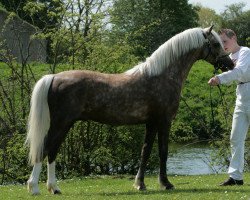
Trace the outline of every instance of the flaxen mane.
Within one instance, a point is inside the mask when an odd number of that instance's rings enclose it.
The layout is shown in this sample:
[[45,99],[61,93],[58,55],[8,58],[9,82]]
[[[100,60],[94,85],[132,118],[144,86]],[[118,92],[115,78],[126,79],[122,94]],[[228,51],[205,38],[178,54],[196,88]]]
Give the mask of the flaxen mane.
[[[203,29],[201,28],[192,28],[194,29],[189,29],[177,35],[176,35],[166,42],[159,47],[151,56],[147,58],[145,62],[139,64],[133,68],[125,72],[125,73],[130,75],[138,73],[142,74],[146,74],[150,76],[158,75],[167,67],[181,56],[192,49],[200,47],[207,41],[204,36],[203,33]],[[216,32],[212,31],[212,33],[222,45],[220,38]]]

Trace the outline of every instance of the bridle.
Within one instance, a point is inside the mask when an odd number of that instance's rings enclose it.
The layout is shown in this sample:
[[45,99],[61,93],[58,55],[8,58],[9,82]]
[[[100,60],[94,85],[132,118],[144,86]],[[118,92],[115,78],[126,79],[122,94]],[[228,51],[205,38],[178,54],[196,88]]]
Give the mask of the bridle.
[[207,37],[205,40],[205,43],[208,49],[208,52],[204,59],[205,60],[209,57],[212,52],[211,48],[211,44],[209,40],[208,39]]
[[[227,54],[220,56],[216,56],[216,62],[214,63],[214,67],[215,71],[218,71],[220,69],[223,71],[227,71],[230,69],[222,62],[223,58],[224,58],[228,56]],[[212,50],[210,40],[209,42],[208,38],[204,39],[206,40],[205,43],[208,49],[208,52],[204,59],[205,60],[211,55],[215,56],[212,54]]]

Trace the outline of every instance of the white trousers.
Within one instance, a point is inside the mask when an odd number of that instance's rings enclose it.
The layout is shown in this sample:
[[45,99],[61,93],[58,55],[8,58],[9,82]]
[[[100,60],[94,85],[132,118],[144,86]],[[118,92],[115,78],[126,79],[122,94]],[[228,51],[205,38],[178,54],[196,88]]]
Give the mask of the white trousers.
[[243,180],[244,158],[245,141],[249,126],[250,122],[250,107],[248,106],[236,105],[235,108],[233,116],[232,127],[230,139],[231,151],[231,158],[230,165],[228,171],[229,176],[237,180]]

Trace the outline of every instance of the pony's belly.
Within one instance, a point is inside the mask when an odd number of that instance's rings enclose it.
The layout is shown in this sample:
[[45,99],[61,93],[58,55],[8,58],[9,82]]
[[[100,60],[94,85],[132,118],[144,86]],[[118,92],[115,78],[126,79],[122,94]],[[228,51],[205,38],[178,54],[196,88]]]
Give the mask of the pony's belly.
[[84,115],[83,118],[83,119],[87,120],[91,120],[97,122],[105,124],[116,125],[129,125],[145,123],[146,122],[148,118],[147,115],[141,113],[137,113],[134,111],[132,112],[127,112],[109,113],[102,112],[100,113],[89,113]]
[[139,119],[133,120],[135,119],[131,120],[126,120],[128,119],[120,120],[106,120],[108,119],[102,120],[97,119],[92,121],[98,122],[104,124],[113,125],[115,126],[128,125],[144,124],[146,122],[143,120],[137,120]]

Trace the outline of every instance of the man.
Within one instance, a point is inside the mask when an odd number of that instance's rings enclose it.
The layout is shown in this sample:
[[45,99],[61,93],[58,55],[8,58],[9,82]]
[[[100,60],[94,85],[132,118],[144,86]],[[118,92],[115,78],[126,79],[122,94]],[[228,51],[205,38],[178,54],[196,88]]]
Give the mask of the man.
[[236,101],[235,108],[233,116],[232,127],[230,139],[231,151],[231,159],[228,171],[229,179],[224,182],[220,184],[221,186],[234,185],[243,185],[244,152],[245,140],[248,130],[250,123],[250,49],[246,47],[239,46],[237,42],[237,37],[233,30],[227,29],[222,29],[219,33],[223,43],[225,51],[229,52],[231,58],[235,64],[235,68],[227,72],[222,73],[211,78],[208,82],[209,85],[214,86],[221,84],[229,84],[234,81],[238,82],[237,83],[236,96],[237,96]]

